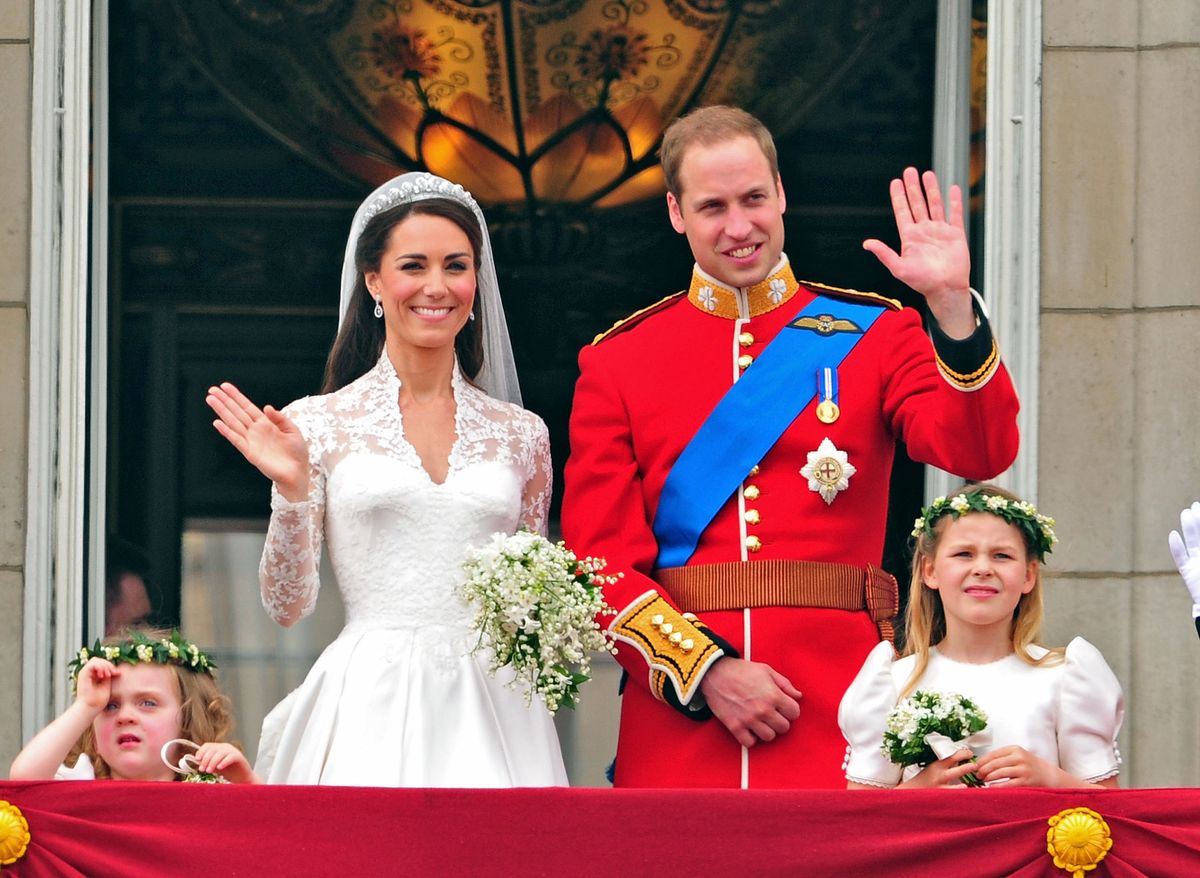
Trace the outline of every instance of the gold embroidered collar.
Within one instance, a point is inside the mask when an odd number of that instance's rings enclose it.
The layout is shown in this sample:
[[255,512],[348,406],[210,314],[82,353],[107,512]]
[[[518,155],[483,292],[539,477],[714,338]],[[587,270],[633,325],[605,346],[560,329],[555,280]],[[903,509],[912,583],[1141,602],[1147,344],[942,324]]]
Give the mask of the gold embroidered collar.
[[[739,290],[722,283],[701,270],[698,266],[694,267],[688,295],[689,302],[701,311],[726,319],[737,319],[743,317],[755,317],[769,312],[790,300],[799,288],[785,255],[771,273],[760,282]],[[739,295],[743,296],[749,313],[744,316],[739,308]]]

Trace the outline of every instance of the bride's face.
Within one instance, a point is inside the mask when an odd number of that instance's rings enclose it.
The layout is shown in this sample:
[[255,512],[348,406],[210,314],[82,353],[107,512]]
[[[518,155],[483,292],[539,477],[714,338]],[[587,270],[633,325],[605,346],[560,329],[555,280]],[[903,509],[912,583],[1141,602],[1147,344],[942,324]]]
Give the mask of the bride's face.
[[388,340],[426,348],[453,346],[455,337],[467,321],[472,310],[476,289],[476,259],[468,236],[455,222],[440,216],[414,213],[392,229],[378,271],[364,273],[367,289],[382,305]]

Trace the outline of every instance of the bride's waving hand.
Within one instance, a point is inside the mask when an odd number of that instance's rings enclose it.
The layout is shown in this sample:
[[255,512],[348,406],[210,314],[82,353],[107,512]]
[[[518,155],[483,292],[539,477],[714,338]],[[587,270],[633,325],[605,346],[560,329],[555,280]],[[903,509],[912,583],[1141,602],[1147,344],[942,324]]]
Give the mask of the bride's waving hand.
[[293,503],[305,500],[309,492],[308,452],[306,440],[297,426],[284,414],[270,405],[261,410],[230,382],[209,388],[206,402],[219,418],[212,424],[250,463],[275,484],[280,494]]

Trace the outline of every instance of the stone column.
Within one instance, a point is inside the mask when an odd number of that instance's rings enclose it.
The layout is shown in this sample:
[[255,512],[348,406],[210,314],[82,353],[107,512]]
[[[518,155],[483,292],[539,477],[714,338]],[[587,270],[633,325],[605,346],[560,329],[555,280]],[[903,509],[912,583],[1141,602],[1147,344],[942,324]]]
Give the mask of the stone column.
[[1040,462],[1040,504],[1058,519],[1061,544],[1051,557],[1047,586],[1047,643],[1063,644],[1079,633],[1100,646],[1125,688],[1128,712],[1122,738],[1123,786],[1200,785],[1200,650],[1186,592],[1174,568],[1165,542],[1181,508],[1200,496],[1200,166],[1200,6],[1193,0],[1046,0],[1043,9],[1043,39]]
[[4,121],[0,128],[0,377],[0,667],[6,670],[0,677],[0,775],[7,776],[8,765],[21,747],[21,678],[27,453],[29,233],[30,207],[31,28],[32,0],[11,0],[0,5],[0,107],[4,107]]

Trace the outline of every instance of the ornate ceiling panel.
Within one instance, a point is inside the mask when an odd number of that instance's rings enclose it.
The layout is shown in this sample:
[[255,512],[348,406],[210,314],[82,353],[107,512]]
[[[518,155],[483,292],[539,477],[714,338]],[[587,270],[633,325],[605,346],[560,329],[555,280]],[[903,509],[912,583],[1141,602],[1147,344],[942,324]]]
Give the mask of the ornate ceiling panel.
[[534,210],[565,204],[606,207],[659,195],[663,188],[655,154],[665,122],[695,106],[722,101],[738,103],[760,114],[780,136],[796,128],[913,7],[912,2],[872,0],[594,0],[169,0],[145,8],[177,32],[201,69],[238,105],[281,140],[329,171],[373,185],[403,170],[428,169],[461,182],[485,203],[519,205]]

